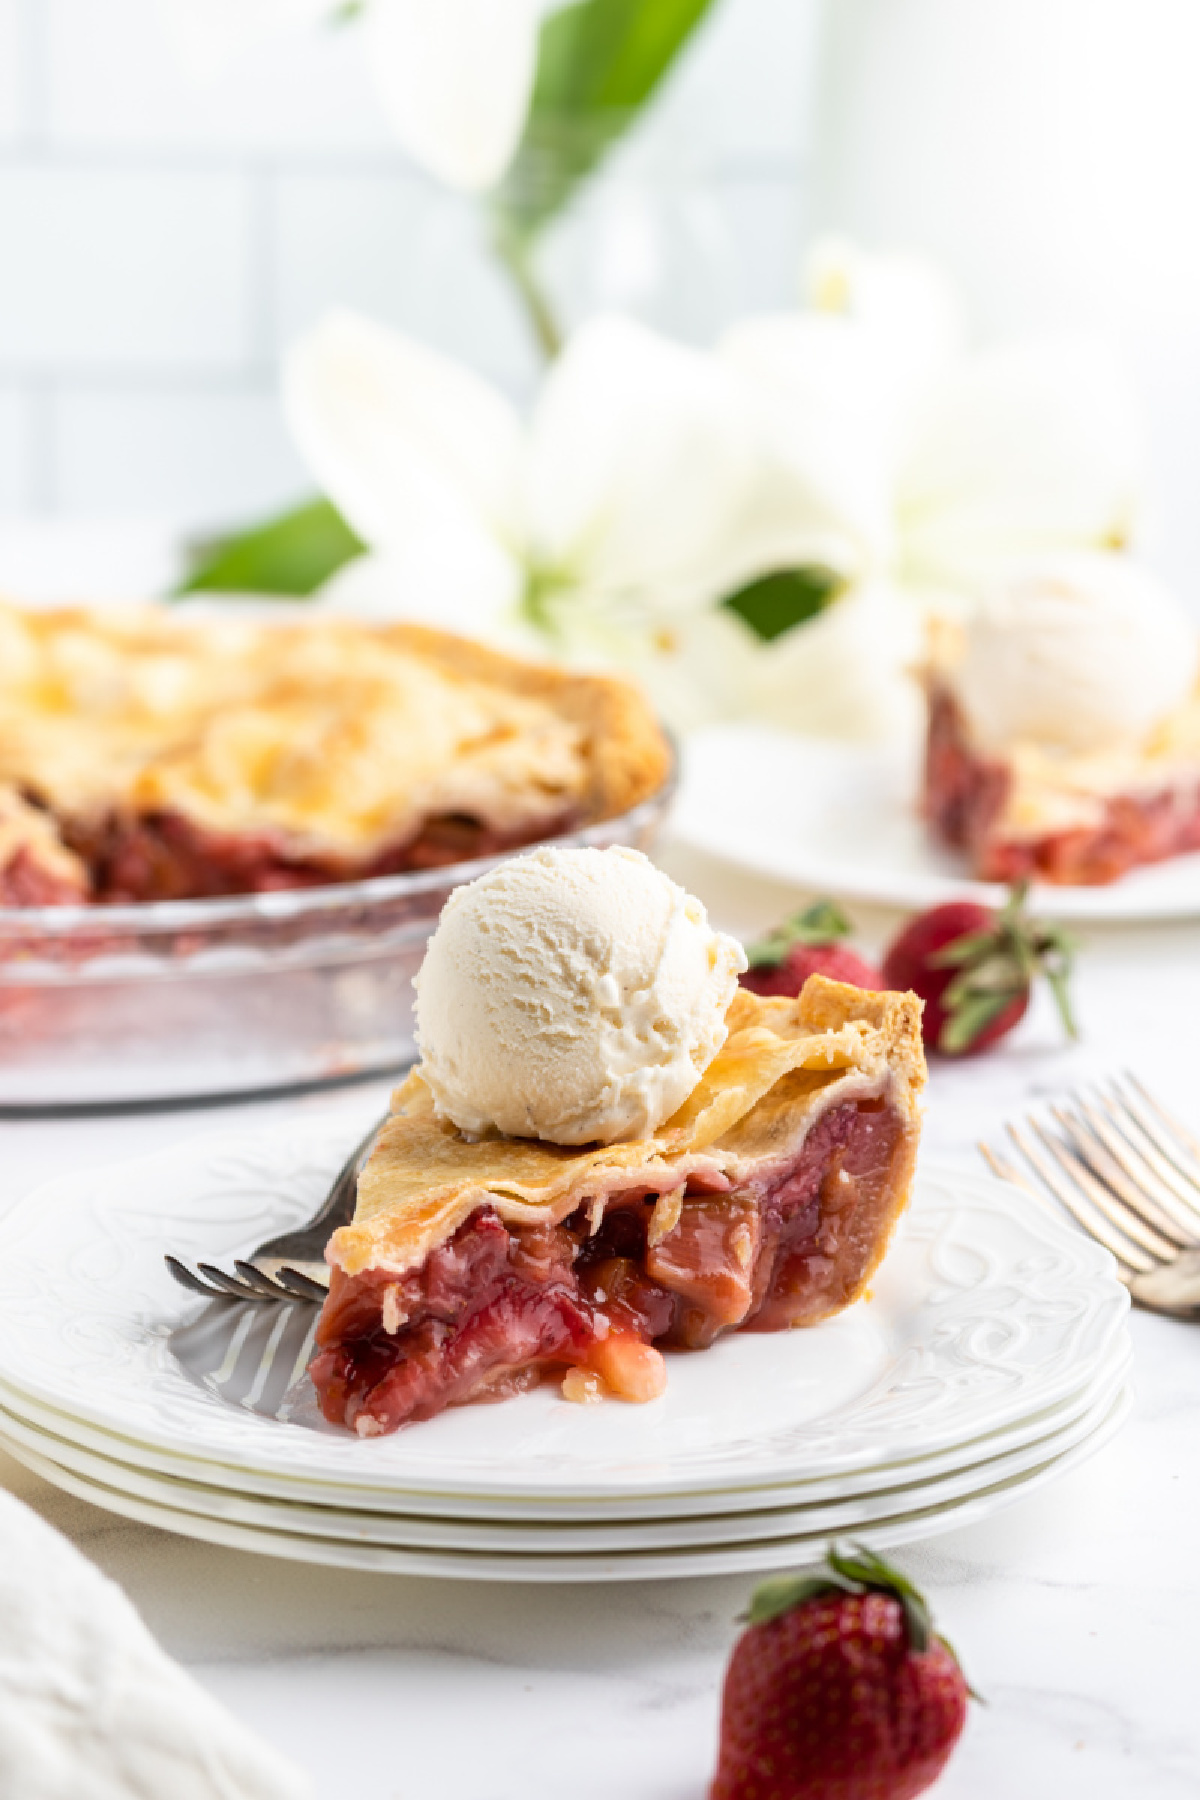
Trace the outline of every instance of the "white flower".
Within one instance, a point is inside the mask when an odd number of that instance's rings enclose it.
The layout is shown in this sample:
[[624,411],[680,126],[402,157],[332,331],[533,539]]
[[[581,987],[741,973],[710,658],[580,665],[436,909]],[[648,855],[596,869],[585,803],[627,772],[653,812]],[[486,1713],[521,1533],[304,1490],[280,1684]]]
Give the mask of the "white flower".
[[294,435],[320,484],[372,550],[337,577],[325,599],[335,606],[416,617],[489,636],[541,629],[566,652],[643,657],[649,645],[771,565],[776,550],[790,564],[806,559],[822,534],[819,512],[793,487],[788,520],[761,519],[764,458],[756,413],[738,376],[716,358],[672,343],[628,320],[599,318],[580,330],[549,374],[527,424],[502,393],[464,367],[402,335],[350,313],[333,314],[294,348],[285,372],[285,400]]
[[823,479],[831,516],[843,522],[834,565],[857,575],[885,575],[915,584],[968,589],[1001,558],[1018,558],[1043,549],[1124,546],[1135,531],[1144,480],[1142,439],[1135,402],[1111,348],[1099,337],[1032,340],[968,356],[943,282],[915,259],[871,257],[826,244],[814,260],[814,293],[826,308],[749,319],[728,333],[719,350],[754,385],[781,449],[810,481]]
[[734,704],[758,717],[824,732],[887,735],[914,712],[910,669],[920,652],[921,618],[931,610],[963,610],[997,569],[1045,551],[1125,547],[1135,533],[1144,483],[1142,441],[1135,405],[1113,351],[1100,339],[1045,339],[967,354],[951,293],[936,272],[914,258],[870,257],[843,244],[821,245],[813,261],[814,310],[750,319],[727,333],[719,353],[752,387],[774,447],[774,467],[788,470],[813,508],[819,495],[829,531],[821,560],[844,577],[848,591],[821,618],[736,663],[745,678]]
[[[745,320],[710,354],[680,347],[631,322],[607,317],[584,327],[550,371],[528,421],[486,380],[418,343],[348,313],[332,316],[294,349],[285,386],[293,430],[319,482],[371,548],[325,591],[327,605],[415,617],[565,655],[621,660],[636,669],[677,723],[744,714],[823,733],[890,736],[916,719],[912,673],[929,611],[963,609],[1000,567],[1045,552],[1125,545],[1134,529],[1141,491],[1141,448],[1132,405],[1112,355],[1095,340],[1027,343],[969,355],[945,283],[913,259],[872,259],[834,245],[817,260],[816,292],[831,307]],[[722,601],[761,576],[815,565],[836,572],[844,592],[820,618],[764,644]]]
[[[509,164],[524,127],[535,72],[539,24],[546,0],[365,0],[361,29],[367,58],[392,127],[407,150],[440,179],[465,190],[483,190],[497,183]],[[168,23],[186,63],[198,75],[211,77],[240,53],[280,33],[331,19],[339,9],[339,0],[164,0]]]
[[497,183],[507,167],[523,131],[534,79],[541,7],[538,0],[370,0],[365,20],[367,56],[393,127],[405,147],[439,178],[456,187],[479,192]]

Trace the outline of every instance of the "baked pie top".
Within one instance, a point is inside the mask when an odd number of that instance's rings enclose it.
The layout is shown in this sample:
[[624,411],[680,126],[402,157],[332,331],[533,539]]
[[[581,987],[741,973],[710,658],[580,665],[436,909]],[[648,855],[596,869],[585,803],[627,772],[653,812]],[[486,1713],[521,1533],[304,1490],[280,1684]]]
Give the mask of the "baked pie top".
[[577,1149],[491,1135],[472,1141],[435,1114],[430,1090],[415,1069],[394,1094],[391,1115],[359,1180],[355,1220],[334,1234],[327,1256],[348,1277],[376,1269],[400,1274],[420,1264],[479,1207],[487,1206],[508,1226],[558,1224],[586,1200],[602,1208],[605,1196],[634,1188],[663,1196],[651,1233],[670,1231],[672,1191],[694,1176],[717,1175],[736,1184],[794,1160],[811,1128],[829,1108],[858,1099],[886,1098],[915,1139],[926,1069],[920,1029],[920,1002],[914,994],[872,993],[813,975],[798,999],[764,999],[740,988],[728,1011],[729,1038],[683,1106],[648,1140]]
[[621,813],[660,787],[670,764],[668,748],[641,695],[623,682],[523,661],[415,623],[375,625],[327,616],[297,621],[183,616],[152,607],[30,612],[0,604],[0,791],[32,800],[62,821],[109,815],[179,815],[210,835],[259,832],[296,855],[325,854],[367,863],[381,847],[406,841],[432,817],[468,816],[497,833],[554,830],[564,818],[596,819]]

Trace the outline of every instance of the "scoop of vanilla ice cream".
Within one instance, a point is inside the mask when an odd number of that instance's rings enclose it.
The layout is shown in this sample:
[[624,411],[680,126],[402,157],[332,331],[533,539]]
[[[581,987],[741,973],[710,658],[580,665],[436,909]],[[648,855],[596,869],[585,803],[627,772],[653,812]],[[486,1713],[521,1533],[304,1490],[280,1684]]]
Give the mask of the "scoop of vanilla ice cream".
[[570,1145],[647,1137],[684,1102],[727,1037],[725,1016],[747,958],[737,941],[711,929],[703,906],[635,850],[547,849],[505,863],[450,895],[414,985],[422,1073],[441,1115],[472,1135],[488,1129]]
[[1198,630],[1174,597],[1131,558],[1117,553],[1075,552],[1043,558],[1020,567],[993,590],[967,628],[964,657],[956,672],[956,692],[982,743],[998,749],[1021,739],[1083,753],[1138,741],[1185,699],[1196,681],[1199,641]]

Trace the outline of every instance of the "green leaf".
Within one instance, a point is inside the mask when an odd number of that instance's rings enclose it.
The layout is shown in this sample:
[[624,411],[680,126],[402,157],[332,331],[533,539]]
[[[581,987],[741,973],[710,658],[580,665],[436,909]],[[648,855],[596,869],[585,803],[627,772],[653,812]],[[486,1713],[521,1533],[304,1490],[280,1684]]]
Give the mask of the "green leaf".
[[835,1572],[812,1575],[777,1577],[759,1585],[754,1592],[746,1612],[739,1616],[744,1623],[762,1624],[812,1600],[837,1592],[852,1593],[858,1591],[854,1585],[845,1581]]
[[545,17],[540,30],[537,70],[530,110],[512,178],[501,186],[494,205],[503,230],[529,240],[545,227],[650,100],[699,25],[716,4],[716,0],[579,0]]
[[761,640],[771,642],[816,616],[838,595],[842,586],[841,578],[828,569],[814,566],[775,571],[759,578],[724,600],[723,605],[738,615]]
[[898,1600],[903,1610],[910,1647],[917,1654],[925,1654],[932,1635],[932,1618],[925,1598],[909,1579],[862,1543],[851,1544],[851,1554],[846,1554],[835,1543],[828,1553],[828,1566],[844,1580],[859,1583],[867,1590],[888,1594]]
[[177,591],[179,595],[200,592],[237,592],[299,597],[310,595],[338,570],[366,548],[331,501],[319,499],[300,506],[256,528],[200,546],[193,566]]

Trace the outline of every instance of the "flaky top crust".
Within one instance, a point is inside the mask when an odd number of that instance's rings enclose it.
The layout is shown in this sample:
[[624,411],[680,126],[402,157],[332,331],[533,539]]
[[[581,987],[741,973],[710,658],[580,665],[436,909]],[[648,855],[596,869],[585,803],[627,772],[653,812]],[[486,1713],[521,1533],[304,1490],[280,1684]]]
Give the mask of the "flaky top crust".
[[355,1220],[334,1234],[326,1257],[350,1276],[372,1269],[401,1273],[424,1262],[479,1206],[490,1206],[507,1225],[559,1223],[586,1201],[633,1189],[666,1192],[696,1173],[722,1174],[736,1184],[795,1157],[813,1124],[831,1106],[854,1099],[887,1098],[916,1142],[925,1069],[920,1023],[921,1003],[914,994],[874,993],[813,975],[797,999],[765,999],[740,988],[728,1009],[728,1040],[684,1105],[648,1140],[578,1149],[496,1136],[470,1141],[435,1113],[429,1089],[416,1069],[393,1094],[391,1114],[359,1181]]
[[401,623],[378,625],[326,615],[305,619],[181,617],[158,606],[30,612],[0,604],[0,788],[29,793],[62,819],[109,813],[177,813],[216,833],[262,832],[291,850],[361,857],[416,833],[431,817],[465,814],[498,831],[558,829],[564,818],[592,821],[621,814],[662,786],[670,766],[670,751],[643,696],[624,681],[529,662],[425,626]]

